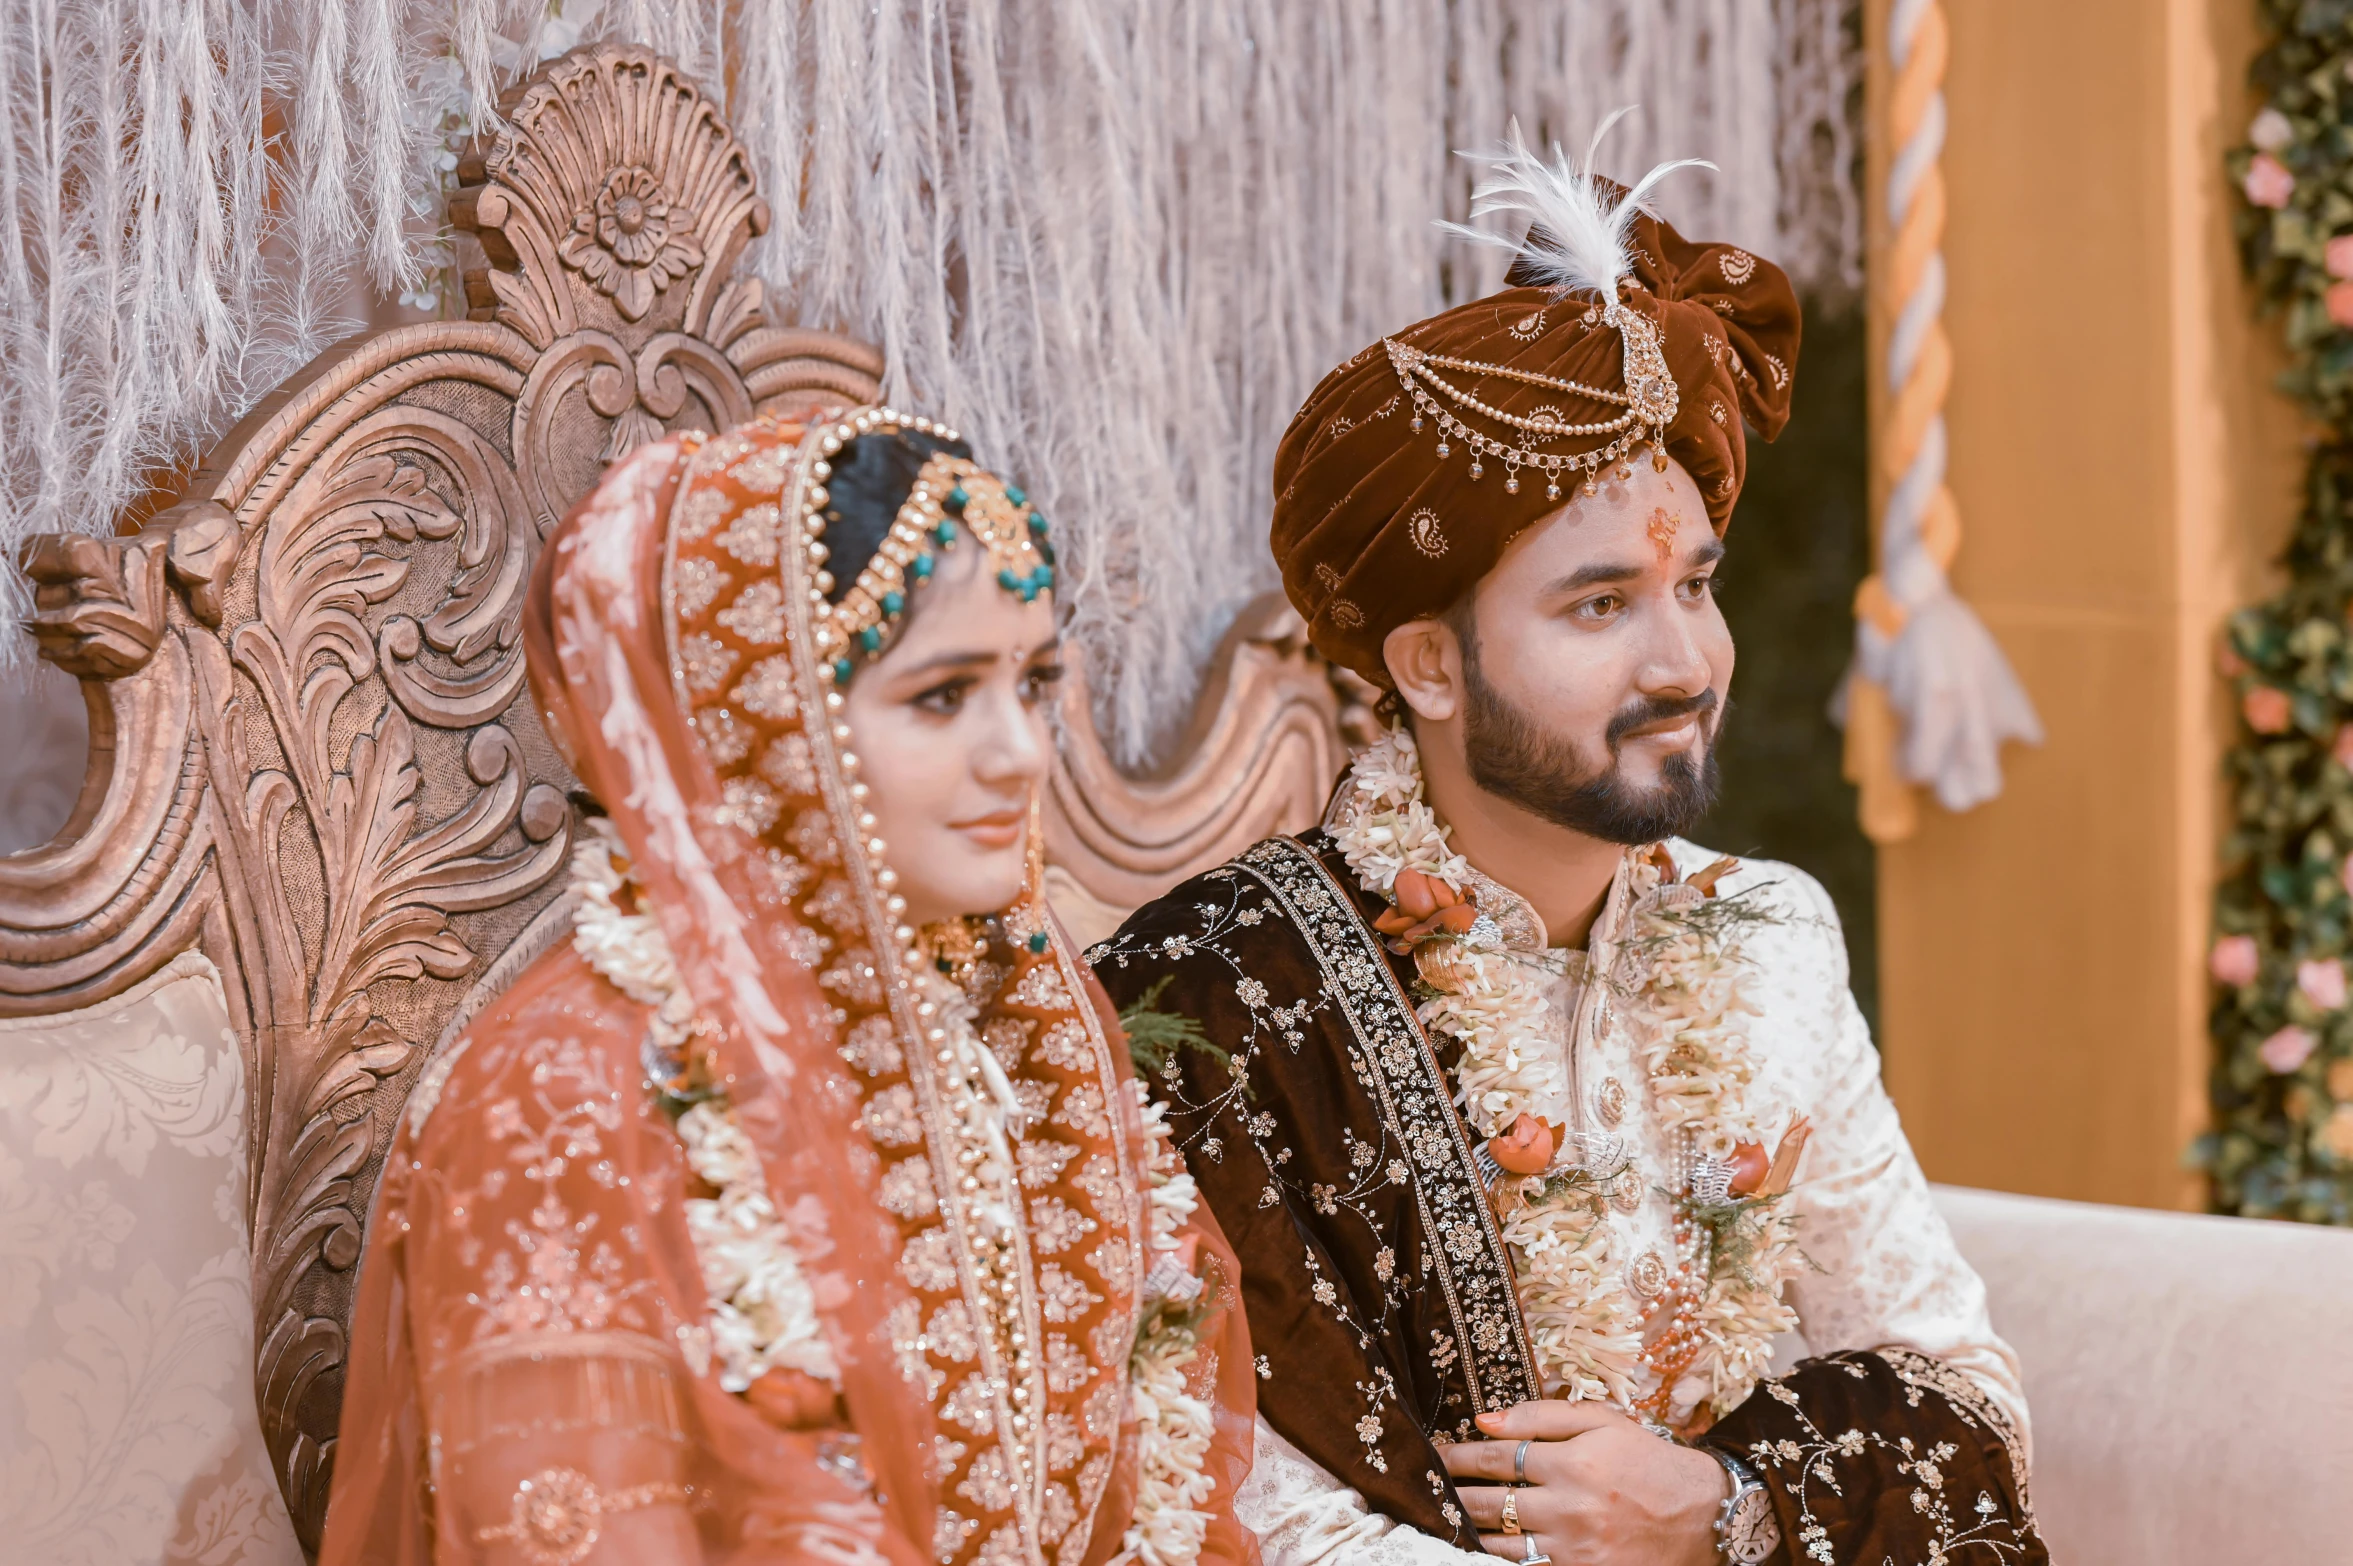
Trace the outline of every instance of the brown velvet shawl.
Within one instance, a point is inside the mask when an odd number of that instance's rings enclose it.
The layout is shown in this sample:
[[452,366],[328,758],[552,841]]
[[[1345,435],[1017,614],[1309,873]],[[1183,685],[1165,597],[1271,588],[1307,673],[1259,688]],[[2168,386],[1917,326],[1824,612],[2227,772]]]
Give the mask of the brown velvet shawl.
[[[1479,1545],[1436,1449],[1446,1441],[1478,1438],[1474,1415],[1539,1396],[1508,1256],[1487,1206],[1442,1060],[1414,1017],[1411,963],[1386,952],[1368,927],[1382,907],[1321,832],[1267,841],[1145,906],[1087,958],[1115,1002],[1192,1018],[1216,1048],[1179,1053],[1159,1084],[1191,1169],[1242,1263],[1244,1300],[1260,1375],[1259,1412],[1285,1437],[1388,1516],[1468,1549]],[[1928,1560],[1932,1540],[1961,1560],[2044,1562],[2003,1417],[1960,1375],[1921,1355],[1839,1354],[1762,1387],[1702,1439],[1741,1454],[1774,1492],[1790,1560]]]

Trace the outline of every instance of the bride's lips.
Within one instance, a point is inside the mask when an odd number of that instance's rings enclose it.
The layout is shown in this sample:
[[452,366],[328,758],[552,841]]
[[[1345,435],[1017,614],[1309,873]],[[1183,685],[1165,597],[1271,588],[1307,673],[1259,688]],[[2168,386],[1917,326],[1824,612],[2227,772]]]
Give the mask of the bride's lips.
[[1027,810],[1019,808],[1009,809],[950,823],[951,828],[968,836],[979,846],[988,849],[1002,849],[1013,845],[1021,840],[1027,822]]

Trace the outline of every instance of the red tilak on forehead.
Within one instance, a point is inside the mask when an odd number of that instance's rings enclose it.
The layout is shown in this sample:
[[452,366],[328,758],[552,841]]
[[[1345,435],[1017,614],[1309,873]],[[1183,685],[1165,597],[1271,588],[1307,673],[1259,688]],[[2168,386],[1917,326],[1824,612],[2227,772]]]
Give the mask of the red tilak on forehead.
[[1646,530],[1663,562],[1671,558],[1675,539],[1683,520],[1677,515],[1671,515],[1664,507],[1656,507],[1647,519]]

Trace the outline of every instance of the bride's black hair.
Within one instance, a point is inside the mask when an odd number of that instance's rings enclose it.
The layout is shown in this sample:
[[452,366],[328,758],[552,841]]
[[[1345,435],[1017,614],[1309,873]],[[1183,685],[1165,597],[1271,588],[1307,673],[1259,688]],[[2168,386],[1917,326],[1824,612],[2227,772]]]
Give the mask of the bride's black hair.
[[964,441],[947,441],[908,429],[858,436],[831,456],[824,538],[833,582],[827,598],[838,604],[883,542],[927,460],[941,452],[969,460],[972,450]]

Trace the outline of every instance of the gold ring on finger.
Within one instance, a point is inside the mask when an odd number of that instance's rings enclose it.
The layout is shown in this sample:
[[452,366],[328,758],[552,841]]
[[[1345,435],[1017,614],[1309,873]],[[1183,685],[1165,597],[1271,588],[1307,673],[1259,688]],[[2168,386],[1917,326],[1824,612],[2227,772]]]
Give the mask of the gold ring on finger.
[[1502,1502],[1501,1519],[1502,1531],[1507,1535],[1519,1535],[1523,1531],[1517,1513],[1517,1490],[1507,1489]]

